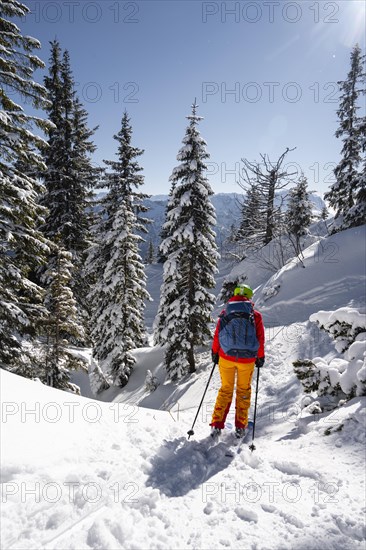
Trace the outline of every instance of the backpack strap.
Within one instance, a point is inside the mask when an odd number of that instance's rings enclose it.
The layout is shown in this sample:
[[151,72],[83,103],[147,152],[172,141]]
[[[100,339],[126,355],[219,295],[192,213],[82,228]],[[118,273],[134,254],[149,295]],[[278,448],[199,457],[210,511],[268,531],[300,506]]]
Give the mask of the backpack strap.
[[[228,314],[226,310],[223,310],[219,316],[220,319],[225,320],[226,323],[230,322],[233,319],[237,318],[248,319],[253,325],[254,323],[254,308],[252,302],[248,301],[244,302],[240,303],[245,303],[250,305],[250,312],[237,310],[229,313]],[[239,302],[232,302],[236,304]]]

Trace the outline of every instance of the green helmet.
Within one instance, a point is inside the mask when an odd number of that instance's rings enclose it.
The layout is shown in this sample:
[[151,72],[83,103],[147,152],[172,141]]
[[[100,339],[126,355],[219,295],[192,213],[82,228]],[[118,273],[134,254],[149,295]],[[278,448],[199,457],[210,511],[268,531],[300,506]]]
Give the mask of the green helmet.
[[241,284],[237,286],[234,291],[234,296],[240,295],[241,296],[248,297],[246,298],[251,299],[253,295],[253,291],[250,286],[243,284]]

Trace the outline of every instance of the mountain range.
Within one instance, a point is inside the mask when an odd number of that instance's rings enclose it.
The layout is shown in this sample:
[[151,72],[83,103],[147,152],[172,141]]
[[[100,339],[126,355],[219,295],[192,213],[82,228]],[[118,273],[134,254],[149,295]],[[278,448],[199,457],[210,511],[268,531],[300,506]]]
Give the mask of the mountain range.
[[[244,196],[242,193],[219,193],[213,195],[211,198],[212,203],[216,210],[217,224],[215,229],[216,233],[216,239],[220,250],[232,231],[233,226],[237,228],[240,224],[240,211]],[[149,233],[145,243],[141,245],[141,252],[144,258],[147,254],[149,243],[151,241],[156,252],[160,242],[160,235],[162,226],[165,220],[165,212],[168,199],[168,195],[154,195],[143,202],[149,209],[147,216],[152,222],[149,227]],[[313,212],[314,216],[318,216],[321,212],[325,204],[321,196],[316,193],[311,193],[309,197],[314,206]],[[281,201],[286,205],[286,197],[288,194],[288,190],[282,190],[276,194],[276,201],[278,205]]]

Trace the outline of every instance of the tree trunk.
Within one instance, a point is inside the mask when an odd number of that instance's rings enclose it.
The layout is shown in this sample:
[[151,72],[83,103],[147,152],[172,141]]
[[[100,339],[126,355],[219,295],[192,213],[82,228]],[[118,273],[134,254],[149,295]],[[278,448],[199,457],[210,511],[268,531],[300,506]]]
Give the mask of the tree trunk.
[[[193,373],[196,371],[194,353],[194,346],[193,342],[194,338],[194,328],[192,325],[194,324],[192,318],[190,320],[191,327],[190,328],[191,335],[192,333],[190,344],[190,348],[188,351],[187,358],[189,365],[189,373]],[[188,296],[188,300],[190,308],[191,309],[194,304],[194,291],[193,284],[194,262],[194,256],[192,253],[191,256],[189,270]]]
[[191,347],[188,351],[188,355],[187,357],[189,365],[189,373],[193,373],[196,372],[195,362],[194,353],[194,348],[192,344]]
[[266,216],[266,230],[264,244],[268,244],[273,238],[274,226],[274,222],[273,218],[274,208],[275,188],[276,180],[276,172],[272,171],[270,175],[270,183],[268,191],[267,209]]

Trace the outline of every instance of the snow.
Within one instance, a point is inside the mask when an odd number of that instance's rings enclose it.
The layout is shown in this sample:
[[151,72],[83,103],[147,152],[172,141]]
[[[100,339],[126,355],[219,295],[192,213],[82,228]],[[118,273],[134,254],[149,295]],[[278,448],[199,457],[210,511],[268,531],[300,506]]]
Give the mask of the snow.
[[0,121],[5,125],[9,124],[11,120],[10,116],[4,111],[2,110],[0,110]]
[[[307,320],[311,314],[316,313],[321,310],[332,310],[354,304],[358,306],[365,306],[365,290],[366,280],[365,267],[366,263],[365,232],[366,226],[360,226],[318,240],[304,250],[303,268],[299,262],[292,259],[263,284],[264,275],[257,281],[261,286],[254,296],[257,305],[261,310],[265,319],[275,324],[287,324]],[[248,278],[250,285],[256,286],[257,280]],[[359,246],[354,245],[359,242]]]
[[[166,411],[145,408],[124,402],[104,403],[60,392],[1,370],[0,376],[3,408],[2,438],[9,444],[2,446],[3,548],[104,548],[251,548],[316,548],[363,548],[363,519],[361,510],[363,499],[364,398],[354,399],[333,414],[308,415],[294,406],[299,393],[298,383],[291,378],[288,360],[280,368],[276,363],[286,342],[280,337],[267,353],[268,370],[262,370],[256,450],[253,454],[245,447],[239,455],[225,457],[225,451],[233,436],[228,432],[216,446],[207,437],[207,422],[219,381],[216,373],[193,439],[187,441],[186,435],[194,416],[198,397],[208,376],[208,360],[202,361],[200,374],[176,390],[175,406]],[[346,425],[342,431],[324,437],[324,430],[340,422]],[[141,349],[141,357],[152,353]],[[275,395],[270,394],[275,385]]]
[[[232,408],[221,441],[214,443],[208,435],[208,426],[220,381],[215,370],[191,439],[186,439],[212,368],[209,348],[197,349],[197,373],[184,378],[180,384],[166,381],[162,363],[165,349],[148,347],[132,351],[137,363],[125,388],[111,388],[98,395],[96,400],[59,391],[0,370],[2,413],[1,437],[2,547],[8,549],[97,549],[244,548],[273,550],[312,549],[365,549],[364,525],[366,396],[357,396],[323,413],[316,396],[303,394],[301,384],[294,374],[292,361],[306,357],[327,366],[334,382],[341,379],[349,363],[358,361],[365,342],[364,333],[358,335],[341,357],[330,335],[313,322],[345,319],[356,328],[363,322],[362,296],[363,228],[355,228],[314,243],[304,251],[305,269],[291,262],[259,284],[254,297],[258,307],[267,317],[266,365],[260,370],[255,450],[252,454],[246,444],[230,457],[224,455],[234,439],[231,432],[234,415]],[[156,301],[148,304],[146,318],[150,330],[156,311],[162,274],[162,265],[147,266],[147,289]],[[338,262],[331,265],[314,259],[321,244],[326,247],[331,242],[337,246]],[[145,383],[148,370],[160,382],[155,391],[146,390]],[[218,280],[222,281],[230,267],[221,262]],[[279,285],[278,292],[264,298],[264,291]],[[90,353],[79,351],[91,368]],[[363,366],[356,376],[365,379],[366,370]],[[83,382],[82,393],[89,391]]]
[[339,353],[343,353],[343,358],[334,358],[328,363],[322,358],[317,358],[316,365],[318,369],[321,380],[321,385],[322,389],[328,391],[327,377],[330,381],[329,393],[338,387],[348,396],[352,394],[359,395],[364,395],[366,388],[366,365],[365,361],[366,355],[366,315],[359,312],[356,308],[343,307],[333,311],[320,311],[310,316],[310,321],[316,323],[330,334],[331,334],[335,341],[335,348]]
[[310,320],[319,322],[320,325],[330,325],[337,321],[344,322],[349,324],[353,327],[362,327],[366,329],[366,315],[362,314],[358,311],[354,309],[347,307],[339,308],[336,312],[332,311],[320,311],[310,316]]

